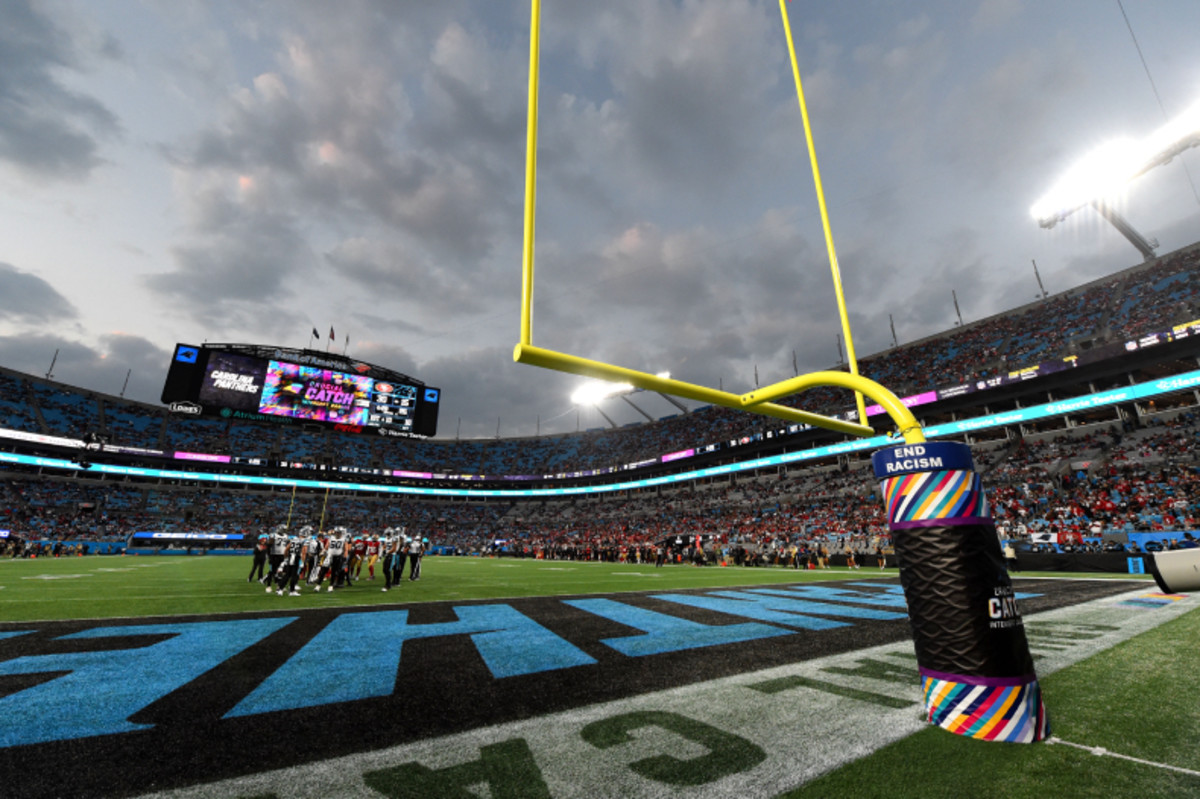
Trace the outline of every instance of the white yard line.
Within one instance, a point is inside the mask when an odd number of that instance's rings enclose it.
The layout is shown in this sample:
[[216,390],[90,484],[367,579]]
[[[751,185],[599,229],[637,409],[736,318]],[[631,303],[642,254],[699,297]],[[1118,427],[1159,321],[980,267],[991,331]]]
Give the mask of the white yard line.
[[1155,762],[1110,751],[1102,747],[1093,747],[1063,740],[1056,737],[1047,738],[1047,743],[1064,745],[1089,752],[1094,755],[1115,758],[1161,769],[1168,770],[1193,776],[1200,777],[1200,771],[1193,770],[1167,764]]

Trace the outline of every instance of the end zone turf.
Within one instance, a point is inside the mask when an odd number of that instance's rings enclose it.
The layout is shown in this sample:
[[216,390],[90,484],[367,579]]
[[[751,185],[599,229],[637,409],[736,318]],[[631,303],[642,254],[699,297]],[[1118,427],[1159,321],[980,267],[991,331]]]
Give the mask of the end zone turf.
[[[467,786],[487,782],[492,796],[611,797],[717,796],[744,797],[773,796],[826,774],[796,796],[1074,796],[1081,783],[1079,771],[1110,776],[1129,787],[1153,780],[1177,789],[1200,787],[1200,781],[1178,773],[1167,780],[1156,770],[1111,763],[1092,765],[1090,755],[1061,747],[982,744],[925,728],[910,645],[906,640],[727,676],[392,747],[163,794],[174,797],[249,796],[458,796]],[[1040,673],[1063,685],[1063,696],[1051,699],[1051,709],[1072,732],[1076,698],[1068,683],[1051,675],[1172,619],[1190,622],[1193,636],[1200,631],[1200,617],[1181,603],[1150,612],[1122,604],[1129,592],[1045,611],[1030,620]],[[1025,763],[1058,763],[1066,768],[1052,779],[1042,765],[1036,787],[1020,771]],[[959,756],[967,758],[968,782],[960,780]],[[955,753],[955,768],[948,768],[947,752]],[[1104,701],[1092,684],[1093,701]],[[888,746],[903,747],[899,759]],[[1138,647],[1136,639],[1118,649]]]
[[[770,583],[736,588],[667,587],[673,582],[795,578],[782,570],[662,569],[661,590],[496,600],[475,599],[366,607],[306,606],[256,594],[252,601],[268,611],[247,614],[0,624],[0,768],[21,778],[8,786],[16,796],[127,795],[165,789],[206,796],[249,795],[454,795],[468,781],[493,783],[492,795],[597,796],[718,795],[765,796],[785,790],[923,727],[903,599],[894,580],[868,579],[870,571],[839,575],[852,583]],[[1129,601],[1152,592],[1152,585],[1117,581],[1020,579],[1022,606],[1043,675],[1190,610],[1191,598],[1151,605]],[[569,577],[585,592],[597,581],[645,579],[580,565]],[[462,566],[499,572],[513,563]],[[502,571],[533,573],[537,562]]]

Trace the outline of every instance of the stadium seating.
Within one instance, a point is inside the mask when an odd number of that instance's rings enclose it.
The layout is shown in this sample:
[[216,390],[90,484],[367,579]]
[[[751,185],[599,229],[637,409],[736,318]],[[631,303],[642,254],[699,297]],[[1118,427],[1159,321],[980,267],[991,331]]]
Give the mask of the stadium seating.
[[[774,552],[819,541],[864,552],[888,542],[882,509],[865,459],[824,462],[755,477],[746,475],[639,493],[555,501],[434,501],[231,489],[199,489],[195,486],[104,482],[86,475],[53,477],[13,467],[0,479],[0,528],[44,539],[120,540],[139,530],[249,534],[281,522],[373,530],[406,524],[438,545],[479,554],[500,546],[524,555],[609,558],[669,538],[704,534],[751,552]],[[649,423],[613,429],[527,438],[468,440],[375,439],[322,429],[278,427],[225,419],[195,419],[169,414],[166,409],[110,397],[10,371],[0,371],[0,428],[76,438],[95,430],[117,446],[283,460],[302,464],[454,474],[547,475],[623,466],[687,447],[759,439],[774,421],[709,406]],[[1077,535],[1098,547],[1103,534],[1167,533],[1200,528],[1200,427],[1195,409],[1151,405],[1143,427],[1109,423],[1037,433],[1035,425],[975,441],[978,468],[985,473],[997,523],[1005,534],[1032,540],[1043,533]],[[902,394],[1005,372],[1027,363],[1066,356],[1080,346],[1118,342],[1200,317],[1195,298],[1200,252],[1197,247],[1012,311],[864,359],[861,371]],[[848,393],[825,387],[783,401],[821,414],[845,411],[851,402]]]

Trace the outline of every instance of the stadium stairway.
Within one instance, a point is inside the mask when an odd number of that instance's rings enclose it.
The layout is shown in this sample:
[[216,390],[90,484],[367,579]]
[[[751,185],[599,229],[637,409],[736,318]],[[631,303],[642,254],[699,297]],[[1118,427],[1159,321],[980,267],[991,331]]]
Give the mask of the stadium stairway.
[[39,432],[50,435],[50,431],[43,415],[37,399],[36,393],[31,383],[27,380],[22,379],[21,384],[27,400],[29,409],[33,412],[34,418],[38,426]]

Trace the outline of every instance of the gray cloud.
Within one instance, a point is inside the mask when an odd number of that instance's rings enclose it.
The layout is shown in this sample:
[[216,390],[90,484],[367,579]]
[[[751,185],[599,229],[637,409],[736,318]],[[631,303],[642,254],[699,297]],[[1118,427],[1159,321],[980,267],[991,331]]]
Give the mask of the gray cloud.
[[[191,210],[185,241],[174,248],[176,268],[147,282],[161,296],[184,302],[204,283],[223,281],[217,309],[197,303],[193,315],[210,321],[251,299],[278,293],[312,301],[309,251],[323,252],[326,272],[362,293],[371,315],[403,320],[415,330],[458,328],[472,315],[487,310],[500,285],[511,290],[518,272],[497,268],[495,259],[519,234],[521,164],[517,158],[523,138],[524,99],[522,82],[510,79],[520,66],[520,44],[497,49],[477,29],[460,26],[450,5],[434,13],[426,7],[398,18],[394,5],[365,3],[349,6],[333,22],[320,6],[289,7],[283,23],[256,27],[257,45],[268,50],[274,62],[228,95],[211,125],[164,148]],[[363,303],[339,296],[339,302],[357,315]]]
[[121,50],[112,37],[104,37],[90,53],[83,50],[88,44],[59,25],[34,4],[17,0],[5,0],[0,7],[0,78],[0,158],[33,177],[60,179],[82,179],[103,161],[99,153],[100,140],[117,135],[121,128],[114,114],[94,97],[68,89],[58,77],[62,72],[81,71],[89,57],[118,58]]
[[355,238],[340,243],[324,257],[339,273],[354,280],[378,297],[419,298],[425,309],[440,315],[448,313],[467,314],[487,309],[487,305],[479,286],[460,274],[434,268],[421,254],[396,243]]
[[292,321],[271,317],[271,311],[281,307],[292,292],[286,284],[287,279],[310,271],[315,259],[292,219],[265,208],[255,208],[240,204],[218,191],[208,191],[194,198],[194,239],[173,249],[175,268],[167,272],[143,276],[143,282],[155,295],[181,309],[196,320],[226,330],[237,325],[271,329],[273,321],[296,327]]
[[67,299],[45,280],[31,273],[24,272],[9,264],[0,262],[0,319],[28,323],[57,323],[78,318],[79,312]]
[[[300,13],[274,44],[278,69],[260,74],[230,97],[218,123],[170,150],[178,166],[195,172],[220,171],[251,175],[282,188],[280,199],[295,211],[332,213],[359,226],[370,220],[410,236],[409,244],[452,256],[464,266],[486,255],[492,247],[492,227],[498,210],[517,208],[515,201],[496,203],[519,167],[496,153],[509,147],[517,154],[523,128],[522,99],[511,82],[500,80],[505,53],[494,53],[479,39],[452,22],[432,31],[435,41],[421,43],[432,63],[422,65],[422,78],[412,78],[391,60],[392,37],[403,40],[421,38],[393,19],[382,33],[372,12],[359,9],[346,12],[332,27],[324,14],[310,18]],[[417,117],[412,103],[422,104]],[[474,63],[481,52],[485,63]]]

